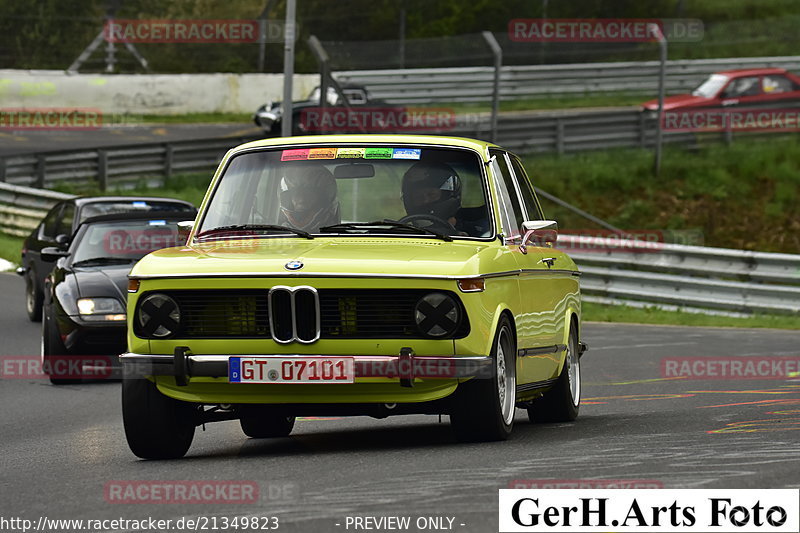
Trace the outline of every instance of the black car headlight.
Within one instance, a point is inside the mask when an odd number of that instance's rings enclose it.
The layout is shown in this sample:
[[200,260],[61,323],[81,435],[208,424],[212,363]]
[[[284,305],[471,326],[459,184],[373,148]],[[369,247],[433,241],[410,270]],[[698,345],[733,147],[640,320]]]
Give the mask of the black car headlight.
[[136,316],[137,335],[146,338],[166,338],[176,333],[180,327],[180,309],[176,301],[168,295],[161,293],[154,293],[143,297],[139,304]]
[[417,303],[414,310],[414,320],[421,334],[430,338],[445,338],[452,337],[460,325],[461,317],[461,310],[457,301],[451,296],[443,292],[431,292],[422,297]]

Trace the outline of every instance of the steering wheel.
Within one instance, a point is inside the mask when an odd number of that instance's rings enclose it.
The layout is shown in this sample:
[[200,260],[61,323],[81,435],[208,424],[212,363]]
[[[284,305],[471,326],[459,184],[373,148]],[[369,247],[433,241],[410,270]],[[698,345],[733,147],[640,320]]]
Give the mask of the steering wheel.
[[[406,216],[397,221],[401,223],[411,224],[421,228],[442,232],[449,235],[454,234],[458,234],[458,230],[451,224],[447,221],[434,215],[426,214],[415,214]],[[413,223],[421,220],[425,220],[433,223],[429,226],[422,226],[414,224]]]

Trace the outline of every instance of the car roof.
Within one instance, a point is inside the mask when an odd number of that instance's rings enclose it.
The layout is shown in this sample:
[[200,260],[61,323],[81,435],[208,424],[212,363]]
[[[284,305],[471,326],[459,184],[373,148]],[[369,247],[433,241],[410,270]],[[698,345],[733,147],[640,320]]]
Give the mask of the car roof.
[[468,138],[429,135],[375,134],[340,134],[336,135],[321,135],[269,138],[251,142],[241,145],[233,149],[234,153],[256,148],[264,148],[278,146],[291,146],[337,144],[385,145],[429,145],[433,147],[444,147],[465,148],[472,149],[484,155],[489,148],[501,148],[495,144],[485,141]]
[[128,221],[151,220],[155,219],[162,220],[171,220],[180,221],[187,220],[187,215],[193,213],[196,217],[196,209],[191,212],[159,211],[138,212],[130,213],[117,213],[94,216],[81,221],[80,225],[86,225],[95,223],[108,222]]
[[133,202],[158,202],[184,205],[190,208],[194,209],[194,206],[189,202],[172,198],[154,197],[128,196],[89,196],[85,197],[79,197],[72,199],[76,206],[81,206],[93,203]]
[[774,74],[785,74],[787,73],[786,69],[769,67],[771,68],[742,69],[735,69],[717,72],[715,74],[725,75],[731,77],[735,77],[752,76]]

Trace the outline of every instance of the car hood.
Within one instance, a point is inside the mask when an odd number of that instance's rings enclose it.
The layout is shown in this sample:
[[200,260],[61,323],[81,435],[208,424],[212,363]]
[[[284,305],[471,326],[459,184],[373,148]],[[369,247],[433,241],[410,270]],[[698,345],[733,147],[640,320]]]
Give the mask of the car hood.
[[[666,97],[664,100],[664,110],[671,110],[686,107],[698,107],[715,105],[715,100],[699,96],[694,96],[690,94],[683,94]],[[646,109],[651,110],[658,110],[658,100],[656,99],[645,102],[641,105]]]
[[115,265],[99,267],[85,267],[75,268],[72,273],[73,278],[78,289],[78,297],[114,297],[119,299],[123,304],[126,300],[127,296],[127,288],[128,274],[131,268],[130,264],[124,265]]
[[[350,237],[304,239],[284,238],[228,241],[176,248],[167,248],[151,253],[138,263],[131,272],[131,277],[187,277],[252,275],[265,276],[346,276],[350,275],[426,277],[479,275],[484,267],[491,268],[485,263],[498,254],[497,242],[456,241],[448,242],[435,239],[354,236]],[[293,271],[286,267],[290,261],[302,261],[302,267]]]

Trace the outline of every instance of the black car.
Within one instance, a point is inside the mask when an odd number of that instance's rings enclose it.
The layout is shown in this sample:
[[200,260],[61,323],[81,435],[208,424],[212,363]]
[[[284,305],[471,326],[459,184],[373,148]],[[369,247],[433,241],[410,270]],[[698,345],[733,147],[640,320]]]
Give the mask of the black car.
[[67,383],[81,378],[108,377],[107,372],[119,367],[117,355],[126,350],[126,309],[128,274],[133,265],[142,257],[153,250],[184,244],[186,236],[179,231],[178,223],[197,214],[193,212],[174,212],[153,211],[142,213],[127,213],[98,216],[84,220],[79,226],[67,250],[57,247],[46,247],[40,252],[44,261],[57,261],[44,283],[42,350],[43,368],[54,384]]
[[[356,84],[340,84],[341,94],[332,86],[327,87],[327,106],[334,108],[340,108],[346,105],[354,108],[365,107],[380,109],[387,111],[404,109],[404,107],[394,105],[372,98],[364,86]],[[323,131],[307,127],[304,122],[304,113],[309,110],[319,108],[321,89],[318,85],[312,91],[306,100],[292,102],[292,134],[297,135],[319,133]],[[268,102],[257,110],[253,116],[254,123],[263,129],[266,134],[274,136],[280,136],[282,127],[281,121],[283,113],[282,102]]]
[[26,239],[23,244],[21,261],[17,273],[25,277],[26,311],[31,321],[41,321],[43,294],[42,289],[45,277],[53,267],[52,263],[42,260],[40,253],[43,248],[53,246],[64,248],[68,245],[74,232],[82,221],[90,217],[114,213],[164,211],[183,213],[186,219],[194,217],[195,208],[191,203],[176,199],[148,197],[104,196],[102,197],[80,197],[62,201],[56,204]]

